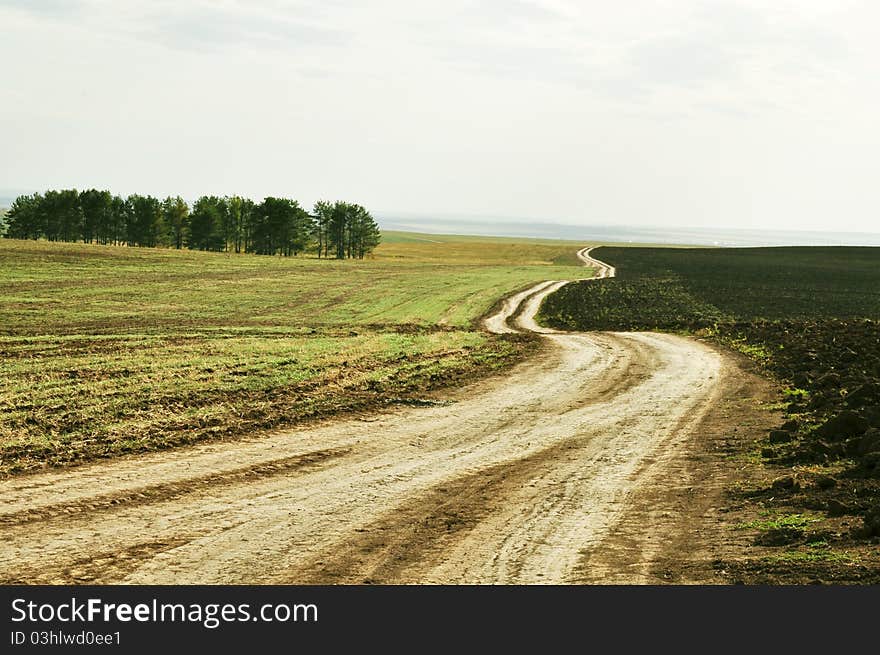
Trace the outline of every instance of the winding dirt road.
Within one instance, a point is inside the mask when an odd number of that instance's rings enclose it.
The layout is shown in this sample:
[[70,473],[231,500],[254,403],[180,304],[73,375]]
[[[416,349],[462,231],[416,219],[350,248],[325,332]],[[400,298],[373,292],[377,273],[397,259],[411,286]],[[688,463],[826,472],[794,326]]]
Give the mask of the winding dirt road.
[[[583,566],[612,532],[633,493],[670,472],[667,463],[680,456],[696,426],[717,399],[725,362],[718,352],[694,340],[654,333],[559,333],[539,327],[533,319],[543,297],[566,282],[543,282],[508,299],[485,326],[493,332],[535,331],[543,334],[541,351],[505,375],[454,392],[447,405],[399,410],[236,442],[198,446],[92,464],[74,469],[8,479],[0,483],[0,581],[38,583],[361,583],[566,583],[584,580]],[[602,277],[614,275],[614,269],[596,261],[585,248],[578,255]]]

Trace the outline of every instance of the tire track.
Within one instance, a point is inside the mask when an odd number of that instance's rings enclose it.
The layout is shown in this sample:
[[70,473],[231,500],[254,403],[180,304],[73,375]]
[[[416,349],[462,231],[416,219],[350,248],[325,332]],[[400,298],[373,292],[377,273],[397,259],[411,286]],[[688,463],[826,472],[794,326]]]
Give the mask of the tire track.
[[347,448],[312,452],[274,460],[264,463],[198,476],[188,477],[178,481],[168,481],[158,484],[119,489],[112,493],[102,494],[90,494],[80,498],[70,498],[62,502],[43,506],[33,506],[17,511],[0,511],[0,525],[23,525],[29,523],[48,520],[61,516],[75,518],[77,514],[105,511],[121,506],[132,507],[180,498],[208,487],[219,487],[225,485],[239,484],[274,475],[285,474],[347,454]]

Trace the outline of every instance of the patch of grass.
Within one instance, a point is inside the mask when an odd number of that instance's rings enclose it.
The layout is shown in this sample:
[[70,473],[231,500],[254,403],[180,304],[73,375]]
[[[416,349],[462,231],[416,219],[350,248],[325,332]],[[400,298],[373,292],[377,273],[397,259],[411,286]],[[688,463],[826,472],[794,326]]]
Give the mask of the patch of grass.
[[815,523],[822,521],[822,517],[812,514],[799,513],[789,514],[778,514],[770,510],[766,510],[762,513],[764,518],[759,519],[739,524],[735,527],[740,530],[751,529],[762,531],[789,529],[803,529]]
[[751,464],[760,464],[762,461],[761,450],[761,446],[757,445],[744,450],[731,452],[724,455],[725,458]]
[[849,553],[828,548],[827,544],[817,545],[808,543],[806,549],[796,549],[788,550],[777,554],[769,555],[764,559],[771,563],[789,563],[793,564],[802,563],[812,563],[819,562],[849,564],[855,563],[859,560]]
[[768,361],[771,357],[771,353],[765,346],[761,345],[750,344],[742,340],[737,340],[730,343],[733,349],[757,360]]

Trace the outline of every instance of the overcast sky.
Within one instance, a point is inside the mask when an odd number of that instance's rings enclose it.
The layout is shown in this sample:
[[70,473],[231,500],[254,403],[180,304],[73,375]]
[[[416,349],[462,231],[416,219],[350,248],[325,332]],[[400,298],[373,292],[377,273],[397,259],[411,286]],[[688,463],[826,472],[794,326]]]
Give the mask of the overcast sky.
[[750,227],[880,231],[880,4],[868,1],[580,1],[256,0],[252,1],[122,0],[0,0],[0,145],[0,189],[108,188],[118,193],[275,195],[293,196],[308,205],[319,198],[352,200],[380,212],[534,218],[563,223]]

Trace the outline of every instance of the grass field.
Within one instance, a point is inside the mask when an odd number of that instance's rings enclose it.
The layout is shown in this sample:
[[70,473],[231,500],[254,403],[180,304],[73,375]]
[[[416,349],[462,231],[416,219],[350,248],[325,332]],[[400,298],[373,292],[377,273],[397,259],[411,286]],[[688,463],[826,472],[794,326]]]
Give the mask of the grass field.
[[[824,509],[838,528],[823,537],[834,549],[845,549],[860,539],[880,539],[880,248],[837,247],[692,250],[598,248],[593,255],[617,267],[618,279],[573,283],[546,298],[540,319],[552,327],[580,330],[663,330],[683,332],[707,338],[744,353],[780,381],[788,422],[756,446],[767,464],[791,472],[772,487],[735,500],[797,513]],[[804,535],[789,528],[795,549],[792,562],[776,561],[772,579],[776,582],[798,580],[800,560],[813,554],[798,541]],[[843,571],[853,563],[828,556],[816,576],[826,579],[850,579],[868,571],[866,561],[859,564],[864,571]],[[765,576],[767,565],[751,563],[744,570]]]
[[584,276],[574,254],[580,243],[390,233],[373,258],[362,261],[323,261],[311,257],[285,258],[5,240],[0,243],[0,474],[278,427],[309,418],[391,402],[417,402],[424,391],[493,371],[512,362],[529,342],[523,339],[494,337],[479,330],[476,322],[500,297],[536,281]]

